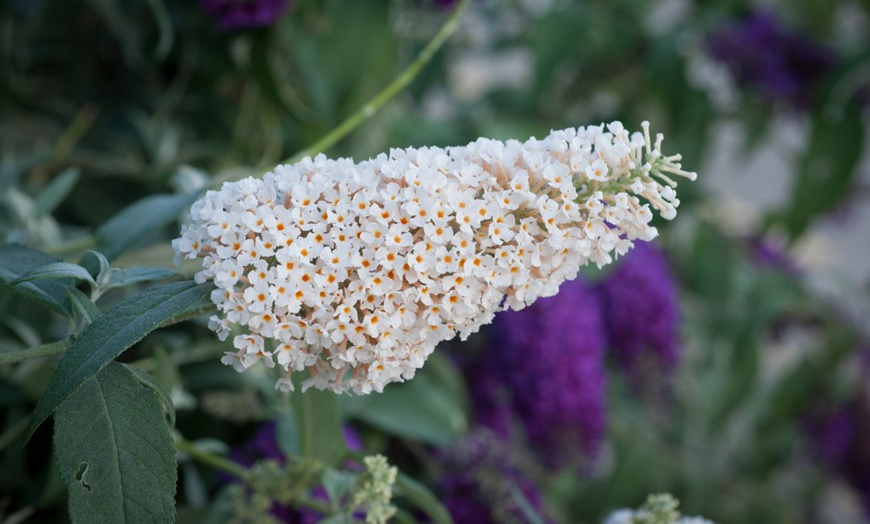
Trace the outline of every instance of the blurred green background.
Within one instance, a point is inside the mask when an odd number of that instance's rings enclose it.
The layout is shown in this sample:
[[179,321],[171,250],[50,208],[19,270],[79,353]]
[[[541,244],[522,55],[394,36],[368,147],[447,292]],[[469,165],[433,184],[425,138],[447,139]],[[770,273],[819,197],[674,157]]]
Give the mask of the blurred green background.
[[[720,1],[662,0],[478,0],[463,14],[459,29],[412,84],[326,154],[363,159],[394,147],[462,145],[479,137],[526,139],[555,129],[621,120],[632,131],[645,119],[665,135],[665,152],[682,152],[684,166],[699,173],[698,183],[681,185],[680,220],[659,229],[680,290],[682,354],[678,370],[655,378],[657,389],[640,392],[610,365],[607,436],[602,454],[589,471],[529,472],[545,498],[543,514],[556,522],[597,522],[615,508],[638,506],[649,492],[669,491],[679,498],[685,511],[723,522],[865,522],[870,500],[870,405],[866,383],[867,322],[870,311],[870,119],[870,3],[866,0]],[[0,4],[0,233],[3,243],[22,243],[76,262],[87,248],[104,248],[101,226],[128,205],[154,195],[179,195],[161,208],[161,219],[114,254],[118,265],[172,265],[170,240],[189,201],[184,195],[211,182],[261,174],[315,142],[388,84],[433,37],[449,13],[449,2],[402,0],[293,0],[264,25],[227,30],[195,0],[8,0]],[[201,323],[173,327],[150,336],[125,356],[153,373],[172,391],[183,433],[238,446],[266,419],[273,392],[217,363],[220,346]],[[436,357],[417,380],[376,398],[346,402],[345,414],[362,433],[367,450],[386,450],[390,459],[425,482],[430,449],[453,442],[474,426],[460,373],[447,357]],[[64,520],[64,490],[46,453],[51,434],[43,429],[22,453],[15,427],[34,405],[51,372],[42,362],[0,370],[0,520],[15,514],[43,521]],[[64,323],[0,289],[0,348],[11,351],[62,337]],[[197,523],[214,504],[215,480],[182,462],[178,519]],[[842,413],[851,422],[841,431],[828,423]],[[842,435],[835,453],[820,443]]]

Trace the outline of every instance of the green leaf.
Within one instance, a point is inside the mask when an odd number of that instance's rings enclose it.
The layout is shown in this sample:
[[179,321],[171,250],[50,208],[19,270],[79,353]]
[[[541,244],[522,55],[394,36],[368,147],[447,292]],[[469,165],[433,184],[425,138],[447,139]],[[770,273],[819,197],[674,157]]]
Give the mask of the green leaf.
[[73,522],[86,524],[134,522],[170,522],[174,520],[174,499],[177,479],[176,452],[160,403],[151,390],[144,387],[128,369],[112,362],[96,376],[89,379],[58,408],[55,429],[55,444],[59,471],[68,486],[70,518]]
[[433,380],[428,374],[420,373],[417,377],[406,383],[389,385],[381,394],[362,397],[342,397],[343,406],[349,415],[397,436],[440,446],[447,444],[467,429],[467,423],[463,400],[451,394],[444,385]]
[[96,235],[101,251],[109,261],[113,260],[130,248],[136,245],[155,231],[171,223],[199,197],[199,191],[183,195],[155,195],[144,198],[123,209],[98,229]]
[[[110,263],[103,254],[97,251],[89,250],[85,253],[94,257],[98,261],[99,267],[97,271],[97,280],[102,282],[106,275],[111,269]],[[83,259],[82,265],[87,268],[93,267],[84,262]]]
[[211,284],[198,285],[189,281],[155,287],[109,310],[87,327],[73,343],[61,360],[45,392],[37,405],[28,437],[61,403],[78,389],[84,381],[92,377],[122,352],[140,340],[167,320],[183,314],[188,308],[199,303],[204,297],[208,296],[213,288]]
[[544,520],[530,502],[523,492],[519,489],[515,483],[510,483],[509,488],[511,497],[522,512],[525,519],[529,524],[544,524]]
[[317,522],[317,524],[352,524],[355,522],[349,515],[342,513],[338,513],[325,517]]
[[86,325],[88,325],[101,316],[101,312],[89,297],[80,290],[73,288],[66,291],[75,308],[85,321]]
[[167,268],[155,267],[134,267],[125,269],[113,268],[107,274],[105,284],[101,285],[101,290],[106,290],[119,287],[123,287],[139,283],[168,279],[181,276],[177,272]]
[[170,427],[175,427],[176,415],[175,408],[169,392],[164,386],[156,377],[133,365],[129,364],[122,364],[142,385],[152,390],[160,402],[168,421]]
[[11,285],[16,286],[22,283],[43,280],[52,280],[70,278],[76,280],[81,280],[86,281],[93,286],[97,286],[90,273],[83,267],[75,264],[64,262],[56,262],[39,267],[29,271],[23,275],[12,281]]
[[301,448],[299,440],[299,433],[295,415],[292,411],[286,410],[279,413],[276,419],[276,437],[279,448],[284,455],[288,457],[301,455]]
[[781,218],[793,239],[799,237],[819,215],[829,212],[853,190],[856,177],[859,171],[856,167],[863,151],[864,131],[861,108],[857,106],[857,102],[852,102],[836,112],[821,110],[813,116],[810,140],[804,156],[798,162],[799,172],[793,186],[790,205]]
[[52,213],[59,204],[63,202],[78,181],[80,174],[78,167],[70,167],[61,173],[36,195],[33,213],[35,217],[40,217]]
[[356,485],[357,479],[357,475],[349,472],[337,470],[333,468],[327,468],[324,472],[321,479],[323,487],[327,493],[330,501],[334,503],[339,503],[343,498]]
[[397,476],[395,487],[395,496],[404,498],[410,502],[415,506],[425,512],[434,524],[452,524],[453,520],[449,512],[446,508],[432,492],[424,485],[418,482],[404,473],[399,472]]
[[314,389],[310,389],[304,393],[297,390],[291,394],[293,409],[296,416],[296,426],[298,430],[300,451],[302,456],[319,460],[328,465],[336,464],[346,452],[346,446],[340,416],[340,409],[337,395],[330,391],[322,391]]
[[[0,282],[8,285],[29,271],[61,260],[40,251],[16,244],[5,244],[0,249]],[[11,288],[15,292],[21,294],[67,317],[72,318],[76,315],[66,291],[74,287],[72,279],[60,279],[24,283]]]

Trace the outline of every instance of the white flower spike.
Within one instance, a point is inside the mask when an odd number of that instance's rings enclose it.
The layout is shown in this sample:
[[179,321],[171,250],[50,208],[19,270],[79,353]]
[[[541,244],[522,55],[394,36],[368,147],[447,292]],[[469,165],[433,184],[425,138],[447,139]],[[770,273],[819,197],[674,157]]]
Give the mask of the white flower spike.
[[224,340],[234,325],[243,328],[223,361],[241,371],[260,361],[285,370],[277,388],[291,390],[290,372],[308,369],[310,376],[302,386],[361,394],[382,390],[387,383],[411,379],[438,343],[458,334],[464,339],[503,309],[521,309],[540,297],[551,296],[588,261],[603,266],[631,248],[633,239],[650,240],[657,236],[650,205],[666,220],[674,217],[679,203],[670,174],[694,180],[697,175],[681,170],[679,155],[662,155],[660,134],[652,144],[646,121],[642,133],[629,134],[618,121],[608,125],[555,131],[542,140],[500,142],[483,138],[464,147],[400,149],[357,164],[348,159],[307,158],[294,165],[281,165],[261,179],[248,178],[209,192],[191,209],[191,222],[173,244],[179,258],[202,258],[204,268],[195,276],[198,282],[213,281],[218,288],[212,296],[220,311],[208,324]]

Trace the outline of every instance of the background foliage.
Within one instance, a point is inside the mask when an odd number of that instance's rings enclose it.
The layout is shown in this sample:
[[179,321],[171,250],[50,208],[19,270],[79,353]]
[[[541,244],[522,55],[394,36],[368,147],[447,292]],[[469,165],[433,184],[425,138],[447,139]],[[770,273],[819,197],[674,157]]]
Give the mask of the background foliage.
[[[0,5],[0,439],[0,521],[115,521],[114,515],[143,511],[138,520],[166,521],[175,496],[178,522],[224,521],[243,514],[306,520],[294,511],[277,514],[272,499],[291,506],[304,499],[344,508],[354,487],[341,461],[360,461],[358,454],[382,453],[399,468],[399,517],[411,521],[445,512],[434,497],[448,497],[443,463],[493,465],[474,451],[479,432],[473,375],[464,364],[468,355],[486,354],[492,331],[436,352],[417,379],[366,397],[283,397],[265,372],[238,374],[218,362],[224,347],[205,327],[208,289],[188,282],[196,266],[173,266],[169,242],[178,232],[178,221],[204,188],[244,176],[261,174],[315,142],[375,94],[428,43],[449,13],[443,3],[407,0],[295,0],[269,25],[226,32],[197,2],[90,0],[67,2],[13,0]],[[682,192],[681,220],[660,239],[678,284],[681,350],[678,365],[626,374],[615,355],[607,354],[607,429],[600,452],[581,467],[548,468],[522,439],[503,444],[518,477],[507,499],[522,508],[519,521],[598,522],[615,508],[640,505],[649,492],[671,491],[686,510],[722,522],[861,522],[870,502],[870,480],[856,472],[868,464],[866,362],[868,273],[829,289],[818,286],[820,269],[805,247],[833,220],[849,220],[866,203],[870,42],[870,2],[853,0],[751,3],[744,0],[479,0],[465,13],[459,30],[410,87],[327,153],[363,158],[394,147],[464,144],[480,136],[521,139],[557,128],[620,120],[632,129],[649,119],[703,182]],[[231,449],[237,462],[269,458],[284,462],[298,492],[271,494],[263,507],[244,490],[233,491],[233,468],[219,461]],[[761,168],[741,191],[745,160],[775,148],[785,128],[798,135],[798,145],[776,169]],[[778,183],[786,188],[774,205],[752,207],[722,187],[753,194]],[[13,363],[2,358],[31,346],[50,356]],[[82,461],[69,453],[82,447],[118,451]],[[136,457],[134,438],[153,441],[154,457]],[[702,180],[717,155],[727,158],[712,184]],[[279,472],[260,468],[250,483],[269,485]],[[723,152],[723,129],[738,129],[739,143]],[[341,423],[358,434],[361,442],[335,440]],[[825,57],[812,72],[801,66],[820,53]],[[748,23],[761,15],[775,20],[775,27]],[[586,271],[583,278],[599,283],[607,272]],[[258,437],[279,448],[266,453],[255,445]],[[750,49],[721,45],[730,34]],[[179,449],[177,474],[169,427]],[[864,230],[846,246],[867,243]],[[36,425],[55,411],[55,425]],[[100,415],[89,426],[81,410]],[[118,487],[106,494],[94,485]]]

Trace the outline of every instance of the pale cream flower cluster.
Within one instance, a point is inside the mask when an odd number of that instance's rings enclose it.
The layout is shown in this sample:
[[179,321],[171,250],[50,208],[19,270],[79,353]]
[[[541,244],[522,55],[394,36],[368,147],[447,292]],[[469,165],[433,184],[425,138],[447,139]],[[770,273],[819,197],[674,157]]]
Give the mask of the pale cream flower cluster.
[[363,394],[382,390],[387,383],[411,379],[437,344],[458,334],[464,339],[504,308],[520,309],[540,297],[551,296],[587,262],[603,265],[627,251],[635,239],[650,240],[658,234],[651,224],[653,207],[666,219],[673,218],[679,204],[670,175],[696,178],[679,167],[679,156],[664,156],[660,151],[661,135],[652,144],[646,122],[641,133],[630,134],[616,121],[608,125],[555,131],[542,140],[500,142],[483,138],[464,147],[400,149],[357,164],[349,159],[331,160],[322,155],[277,168],[260,179],[248,178],[210,192],[192,207],[191,220],[173,246],[180,257],[203,259],[203,270],[196,275],[198,282],[213,281],[217,287],[212,296],[220,311],[209,324],[225,340],[233,325],[241,328],[224,360],[241,371],[260,361],[286,371],[276,387],[291,390],[290,372],[308,369],[311,375],[302,386]]

